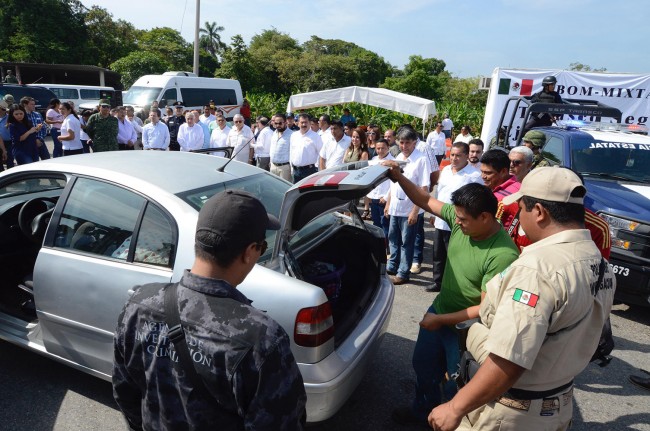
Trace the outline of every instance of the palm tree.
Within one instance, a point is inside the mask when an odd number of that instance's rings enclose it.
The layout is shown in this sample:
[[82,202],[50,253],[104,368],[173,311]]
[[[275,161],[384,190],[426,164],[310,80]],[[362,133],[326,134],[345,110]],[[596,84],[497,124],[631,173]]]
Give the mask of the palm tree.
[[205,24],[205,28],[200,28],[199,33],[201,34],[200,45],[202,47],[211,54],[216,57],[226,48],[226,44],[222,43],[219,33],[226,29],[222,26],[218,26],[216,22],[211,23],[206,21]]

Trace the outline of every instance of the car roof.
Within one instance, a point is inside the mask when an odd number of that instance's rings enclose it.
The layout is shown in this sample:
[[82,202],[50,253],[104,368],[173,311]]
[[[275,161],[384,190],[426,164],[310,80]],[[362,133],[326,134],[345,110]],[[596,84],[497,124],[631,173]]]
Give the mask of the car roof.
[[554,134],[569,136],[573,139],[579,138],[582,139],[591,139],[608,142],[632,143],[650,145],[650,136],[640,134],[621,131],[605,131],[574,128],[567,129],[556,127],[543,127],[534,129]]
[[204,154],[169,151],[112,151],[55,158],[12,168],[9,172],[43,170],[55,172],[64,172],[95,177],[127,185],[134,188],[142,182],[156,186],[170,193],[175,194],[209,185],[222,183],[230,180],[266,172],[250,165],[235,161],[228,164],[224,172],[217,171],[229,160],[221,157]]

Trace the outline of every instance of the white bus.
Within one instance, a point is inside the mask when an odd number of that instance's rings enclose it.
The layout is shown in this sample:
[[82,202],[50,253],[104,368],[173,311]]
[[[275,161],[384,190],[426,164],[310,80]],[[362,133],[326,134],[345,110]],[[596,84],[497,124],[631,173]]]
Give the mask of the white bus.
[[80,110],[81,108],[90,109],[96,108],[100,99],[107,99],[111,101],[113,106],[119,103],[115,98],[115,91],[113,87],[101,86],[75,85],[38,83],[36,84],[27,84],[30,86],[46,88],[52,91],[61,102],[73,101],[75,105],[75,109]]
[[154,101],[158,101],[161,110],[168,106],[172,106],[176,101],[181,101],[186,109],[196,109],[201,110],[204,105],[214,102],[215,106],[223,111],[228,119],[239,113],[243,100],[242,90],[239,81],[230,79],[208,78],[198,77],[194,74],[189,72],[167,72],[161,75],[146,75],[139,78],[123,95],[123,106],[133,106],[137,114],[142,111]]

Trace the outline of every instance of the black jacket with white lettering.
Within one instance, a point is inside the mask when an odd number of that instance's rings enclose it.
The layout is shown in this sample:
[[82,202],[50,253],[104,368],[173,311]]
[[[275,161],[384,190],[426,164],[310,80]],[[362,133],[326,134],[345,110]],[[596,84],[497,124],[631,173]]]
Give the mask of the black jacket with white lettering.
[[168,329],[164,316],[164,284],[151,284],[138,287],[120,316],[114,342],[114,364],[113,377],[114,397],[132,429],[157,430],[302,430],[304,426],[306,397],[302,378],[291,351],[288,335],[274,320],[252,306],[244,295],[224,281],[200,277],[186,271],[178,287],[178,300],[181,320],[193,363],[207,390],[192,387],[191,379],[185,375],[172,342],[166,337]]

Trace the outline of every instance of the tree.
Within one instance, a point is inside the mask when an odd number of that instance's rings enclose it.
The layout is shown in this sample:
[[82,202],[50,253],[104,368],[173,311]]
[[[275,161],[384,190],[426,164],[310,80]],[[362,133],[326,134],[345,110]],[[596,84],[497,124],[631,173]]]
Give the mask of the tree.
[[218,26],[216,22],[211,23],[206,21],[205,23],[205,27],[198,30],[201,35],[199,45],[215,57],[219,57],[226,48],[226,44],[222,42],[219,33],[226,29],[222,26]]
[[87,47],[79,42],[87,39],[87,32],[84,24],[82,4],[76,0],[32,0],[28,2],[15,0],[5,0],[0,9],[0,57],[6,60],[15,61],[50,63],[78,63],[84,61]]
[[111,69],[121,74],[121,81],[125,88],[129,87],[141,76],[149,74],[160,74],[170,69],[170,64],[158,55],[154,53],[142,51],[134,51],[114,62],[110,66]]
[[292,88],[302,92],[315,91],[348,86],[358,80],[358,72],[354,64],[347,57],[339,55],[324,55],[312,52],[300,56],[286,57],[278,66],[280,80]]
[[403,74],[387,78],[381,86],[382,87],[408,94],[434,100],[441,98],[443,86],[449,78],[449,74],[444,74],[445,62],[441,60],[433,58],[426,59],[418,55],[413,55],[409,57],[409,63],[405,66]]
[[248,51],[252,67],[259,73],[255,84],[253,88],[266,92],[278,92],[282,94],[290,92],[293,87],[291,83],[283,82],[280,78],[280,73],[277,65],[287,57],[296,57],[302,55],[302,50],[297,41],[288,35],[272,28],[252,37]]
[[215,71],[215,76],[230,79],[236,79],[240,81],[243,92],[249,91],[257,85],[257,70],[253,68],[247,47],[241,35],[234,35],[232,39],[231,47],[226,50],[223,55],[223,60],[220,68]]
[[87,39],[76,41],[76,46],[85,45],[88,47],[88,55],[85,63],[93,64],[102,67],[107,67],[116,60],[125,56],[137,49],[137,40],[142,32],[138,30],[130,23],[120,19],[115,21],[112,14],[105,9],[98,6],[94,6],[84,14],[84,20],[88,35]]
[[158,27],[141,33],[138,45],[140,50],[154,53],[165,60],[170,64],[172,69],[179,70],[191,70],[192,56],[188,56],[188,50],[191,46],[181,35],[177,30],[167,27]]

